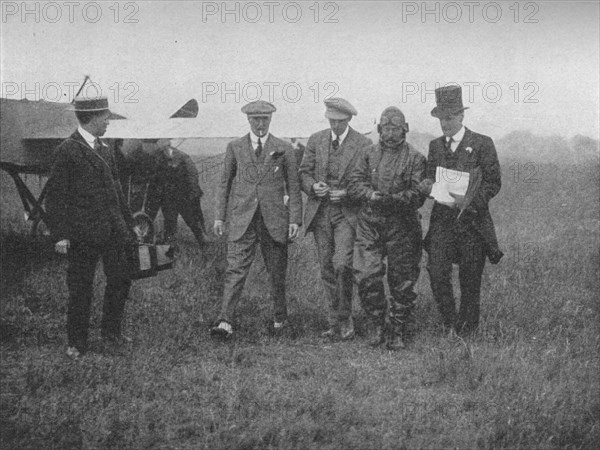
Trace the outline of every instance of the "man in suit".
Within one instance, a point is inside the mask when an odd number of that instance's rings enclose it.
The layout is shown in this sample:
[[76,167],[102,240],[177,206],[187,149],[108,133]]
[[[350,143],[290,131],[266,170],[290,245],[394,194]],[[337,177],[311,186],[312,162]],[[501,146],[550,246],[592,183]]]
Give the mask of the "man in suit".
[[307,232],[313,232],[318,254],[322,280],[324,285],[329,306],[329,329],[321,335],[326,338],[347,340],[354,338],[354,327],[352,315],[353,281],[353,254],[357,213],[360,207],[360,202],[350,199],[347,193],[350,172],[362,148],[371,144],[370,140],[347,125],[357,112],[349,102],[341,98],[325,99],[326,110],[325,115],[329,120],[330,128],[318,132],[310,136],[304,154],[300,170],[302,188],[308,197],[304,220]]
[[[382,113],[378,127],[380,142],[363,150],[351,174],[349,191],[351,198],[362,201],[364,205],[358,217],[355,247],[355,268],[360,300],[364,309],[373,321],[373,338],[368,343],[375,348],[385,343],[389,350],[403,349],[412,336],[413,314],[417,296],[414,290],[420,271],[419,264],[422,254],[422,231],[418,209],[423,205],[425,198],[417,188],[425,175],[426,165],[425,157],[404,140],[409,129],[404,115],[397,107],[388,107]],[[384,285],[386,270],[384,260],[387,256],[387,277],[390,295],[389,313],[390,331],[386,326],[386,299]]]
[[[223,235],[225,219],[229,224],[227,255],[228,267],[225,274],[225,283],[220,316],[215,326],[211,328],[211,336],[228,339],[233,333],[232,316],[256,252],[256,247],[259,242],[265,265],[270,276],[273,305],[273,316],[272,331],[279,335],[286,327],[287,313],[285,290],[285,281],[287,268],[288,240],[296,239],[301,222],[302,204],[296,157],[290,144],[273,136],[268,132],[272,115],[276,110],[275,106],[265,101],[259,100],[246,105],[241,109],[247,116],[251,129],[250,133],[228,144],[223,165],[223,171],[216,195],[214,233],[219,236]],[[290,196],[288,203],[284,205],[284,195]]]
[[69,297],[67,317],[68,355],[74,358],[88,350],[88,331],[95,270],[100,258],[107,279],[105,291],[101,333],[105,343],[116,347],[123,343],[121,325],[125,304],[131,284],[125,250],[137,244],[131,215],[120,186],[114,152],[98,138],[107,130],[110,115],[107,98],[87,98],[77,97],[74,102],[74,110],[79,123],[78,129],[56,149],[54,162],[47,186],[46,206],[50,221],[50,228],[55,242],[56,251],[68,256],[67,282]]
[[155,175],[150,185],[148,212],[151,219],[155,218],[160,207],[162,211],[164,220],[164,238],[165,242],[171,242],[176,234],[178,216],[180,215],[193,233],[199,245],[203,246],[205,242],[205,230],[204,219],[201,207],[201,199],[203,192],[199,185],[199,175],[196,166],[190,157],[186,153],[171,146],[169,139],[162,139],[157,141],[156,170]]
[[[469,185],[465,196],[450,194],[456,201],[446,204],[435,201],[431,215],[430,226],[425,241],[425,248],[429,255],[428,268],[433,294],[440,311],[445,328],[451,333],[467,335],[475,331],[479,325],[481,280],[486,257],[494,264],[498,263],[503,254],[499,249],[488,203],[501,189],[501,171],[495,147],[491,138],[474,132],[463,126],[464,110],[468,109],[462,104],[462,91],[460,86],[447,86],[435,90],[437,106],[430,113],[439,120],[444,135],[430,142],[426,177],[421,186],[422,193],[430,195],[438,167],[469,173]],[[458,264],[461,296],[458,315],[456,311],[451,279],[453,262]]]
[[[164,241],[170,244],[176,235],[178,218],[180,214],[201,246],[205,244],[205,227],[201,204],[202,191],[199,185],[199,175],[196,166],[189,155],[171,146],[170,139],[145,139],[138,148],[131,152],[127,156],[123,155],[123,170],[121,170],[121,178],[126,175],[132,185],[142,185],[142,189],[134,189],[143,194],[141,199],[137,198],[132,202],[138,205],[138,210],[144,209],[151,220],[155,219],[161,208],[164,220]],[[146,200],[144,205],[144,195]]]

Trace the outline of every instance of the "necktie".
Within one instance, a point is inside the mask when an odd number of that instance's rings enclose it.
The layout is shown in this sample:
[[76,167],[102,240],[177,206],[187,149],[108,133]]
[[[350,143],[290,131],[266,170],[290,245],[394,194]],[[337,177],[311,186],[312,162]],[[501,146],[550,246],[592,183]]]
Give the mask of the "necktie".
[[451,151],[451,146],[454,141],[455,140],[451,137],[446,141],[445,146],[445,150],[447,151]]
[[337,135],[336,138],[332,143],[332,147],[334,151],[337,151],[339,147],[339,138]]
[[255,154],[257,158],[260,157],[262,150],[262,145],[261,140],[262,139],[258,138],[258,142],[257,146],[255,150]]
[[99,153],[101,152],[102,146],[100,142],[99,138],[96,138],[94,142],[94,150]]

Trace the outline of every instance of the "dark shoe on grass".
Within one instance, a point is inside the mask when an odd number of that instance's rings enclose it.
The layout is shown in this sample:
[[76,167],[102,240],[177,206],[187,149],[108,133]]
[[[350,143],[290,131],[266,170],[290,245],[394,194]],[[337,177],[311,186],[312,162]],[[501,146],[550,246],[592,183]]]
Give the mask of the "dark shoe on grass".
[[340,328],[340,335],[341,339],[345,341],[353,339],[355,336],[354,322],[352,316],[350,316],[347,320],[343,321]]
[[233,334],[232,325],[228,322],[224,320],[220,320],[216,325],[210,328],[210,334],[213,339],[224,341],[230,339]]
[[380,346],[386,342],[386,328],[384,323],[376,324],[371,335],[368,341],[368,346],[375,348]]

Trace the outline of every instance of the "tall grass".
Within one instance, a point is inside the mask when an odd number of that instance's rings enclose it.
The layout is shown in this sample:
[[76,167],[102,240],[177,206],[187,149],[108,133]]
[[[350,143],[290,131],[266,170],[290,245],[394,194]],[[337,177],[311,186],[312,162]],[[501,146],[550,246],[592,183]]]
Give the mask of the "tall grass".
[[[181,248],[175,269],[134,283],[126,315],[126,333],[135,339],[125,356],[109,356],[96,349],[104,278],[98,273],[92,324],[92,352],[77,362],[64,357],[66,296],[64,259],[52,253],[48,241],[26,237],[15,210],[19,205],[3,195],[1,212],[14,214],[2,236],[1,344],[2,360],[0,430],[2,448],[351,448],[595,448],[600,439],[599,331],[599,166],[564,168],[556,177],[556,166],[539,166],[539,183],[524,183],[505,172],[503,189],[491,206],[506,258],[497,266],[485,267],[480,331],[472,340],[448,339],[437,331],[440,320],[432,298],[425,269],[419,281],[418,334],[409,350],[394,353],[367,348],[364,338],[368,324],[356,303],[358,338],[348,343],[323,343],[318,335],[326,325],[326,311],[312,236],[305,236],[291,246],[287,285],[292,331],[286,338],[272,338],[267,332],[270,309],[262,260],[254,265],[237,312],[238,333],[234,342],[220,345],[209,340],[207,328],[217,316],[222,290],[224,242],[215,242],[202,252],[182,222],[179,233]],[[211,202],[213,186],[207,180],[204,201],[207,223],[212,221]],[[422,211],[426,220],[429,204]]]

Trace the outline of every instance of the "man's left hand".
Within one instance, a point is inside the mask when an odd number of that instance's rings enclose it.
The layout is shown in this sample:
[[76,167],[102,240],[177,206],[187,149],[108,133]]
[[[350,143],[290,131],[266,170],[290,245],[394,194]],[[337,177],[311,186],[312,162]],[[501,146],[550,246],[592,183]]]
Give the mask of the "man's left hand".
[[455,202],[455,207],[457,207],[460,209],[464,208],[463,207],[465,197],[466,196],[453,193],[450,192],[449,195],[454,198]]
[[294,240],[297,238],[299,231],[299,225],[294,223],[290,224],[289,223],[288,232],[288,236],[289,240],[293,241]]

